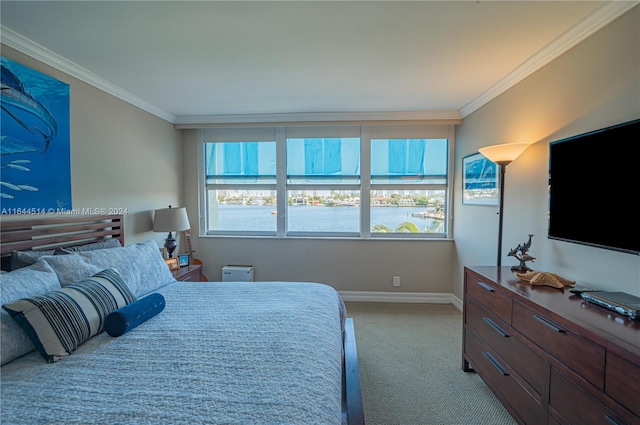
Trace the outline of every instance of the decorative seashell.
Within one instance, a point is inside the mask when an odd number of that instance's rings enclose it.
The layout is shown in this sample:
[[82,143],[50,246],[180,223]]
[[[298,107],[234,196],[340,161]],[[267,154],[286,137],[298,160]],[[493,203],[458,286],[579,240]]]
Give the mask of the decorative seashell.
[[517,276],[522,279],[528,281],[532,281],[530,280],[540,272],[526,271],[528,272],[522,273],[516,273]]
[[532,286],[548,286],[562,289],[566,286],[573,286],[575,282],[562,277],[556,274],[547,272],[540,272],[528,271],[525,273],[516,273],[516,276],[526,281],[529,281]]
[[531,279],[530,284],[534,286],[543,286],[541,285],[548,286],[558,288],[562,288],[565,286],[550,273],[541,272],[537,274]]
[[575,285],[576,282],[562,277],[556,274],[553,274],[553,276],[559,280],[564,286],[571,286]]

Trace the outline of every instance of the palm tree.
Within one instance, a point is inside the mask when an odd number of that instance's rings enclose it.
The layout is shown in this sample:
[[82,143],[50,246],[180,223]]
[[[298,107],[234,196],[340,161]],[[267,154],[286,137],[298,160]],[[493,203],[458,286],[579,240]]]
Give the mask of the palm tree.
[[430,224],[431,225],[426,225],[424,231],[426,233],[440,233],[444,232],[444,221],[434,220],[432,220]]
[[391,229],[385,225],[383,224],[377,224],[372,227],[372,232],[386,233],[390,233],[391,231]]
[[396,232],[403,233],[419,233],[419,229],[416,224],[415,224],[411,222],[403,222],[397,227]]

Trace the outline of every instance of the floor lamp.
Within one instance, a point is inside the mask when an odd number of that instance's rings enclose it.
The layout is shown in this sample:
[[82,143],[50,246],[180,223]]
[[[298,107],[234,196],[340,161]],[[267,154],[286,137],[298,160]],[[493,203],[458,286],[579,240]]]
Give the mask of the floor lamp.
[[500,144],[485,147],[479,149],[479,152],[491,161],[495,163],[499,166],[500,170],[499,185],[500,183],[499,196],[499,227],[498,238],[497,261],[497,266],[501,267],[501,252],[502,244],[503,222],[504,191],[505,181],[505,168],[522,153],[530,145],[526,144]]

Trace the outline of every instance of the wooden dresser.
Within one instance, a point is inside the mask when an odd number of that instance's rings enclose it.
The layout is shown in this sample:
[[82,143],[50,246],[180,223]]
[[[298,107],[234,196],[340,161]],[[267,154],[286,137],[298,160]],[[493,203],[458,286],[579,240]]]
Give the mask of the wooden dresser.
[[635,321],[584,301],[567,290],[532,285],[521,280],[507,267],[482,267],[465,267],[464,284],[464,317],[462,367],[465,372],[475,371],[519,423],[532,425],[601,424],[607,425],[640,424],[640,321]]

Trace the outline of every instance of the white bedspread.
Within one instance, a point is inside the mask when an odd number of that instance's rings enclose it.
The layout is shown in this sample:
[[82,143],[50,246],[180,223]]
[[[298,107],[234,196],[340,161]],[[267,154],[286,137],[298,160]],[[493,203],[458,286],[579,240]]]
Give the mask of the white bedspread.
[[10,424],[341,424],[342,326],[345,313],[342,301],[335,290],[325,285],[310,283],[232,283],[228,282],[192,283],[177,282],[154,291],[165,296],[166,306],[163,312],[119,338],[110,337],[104,332],[88,341],[70,356],[56,363],[47,364],[35,351],[1,367],[1,424]]

